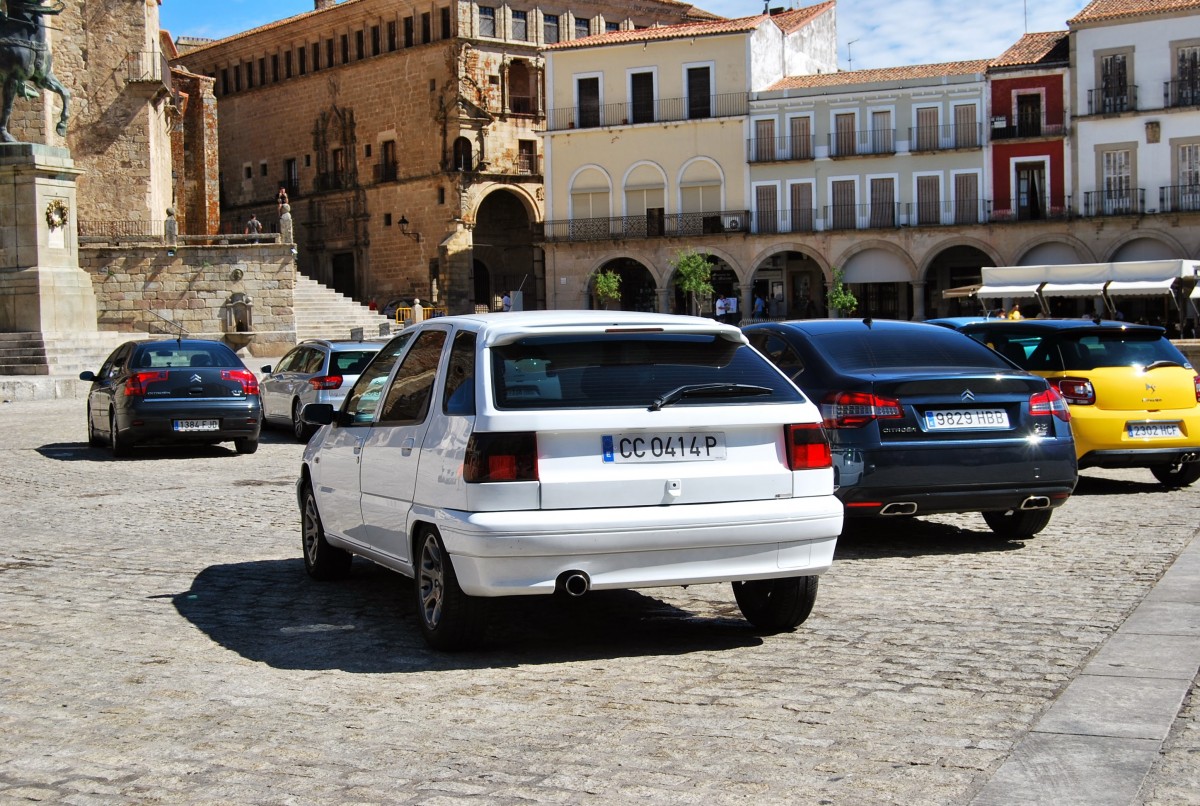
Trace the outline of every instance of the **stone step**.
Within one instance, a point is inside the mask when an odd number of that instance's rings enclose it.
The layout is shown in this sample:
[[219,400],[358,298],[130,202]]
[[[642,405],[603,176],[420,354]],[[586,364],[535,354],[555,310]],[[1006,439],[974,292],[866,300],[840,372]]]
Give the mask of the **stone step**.
[[303,275],[297,275],[293,296],[293,310],[295,318],[297,340],[317,338],[348,338],[352,329],[362,327],[364,337],[378,337],[380,325],[390,321],[385,317],[358,303],[349,297]]

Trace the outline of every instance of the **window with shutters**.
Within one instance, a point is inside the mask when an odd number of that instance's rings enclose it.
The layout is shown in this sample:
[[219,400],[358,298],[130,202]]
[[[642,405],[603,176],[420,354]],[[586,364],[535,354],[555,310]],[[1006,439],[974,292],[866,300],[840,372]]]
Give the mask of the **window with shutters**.
[[941,177],[937,175],[925,175],[916,177],[917,213],[917,226],[935,226],[941,224]]
[[1129,76],[1129,59],[1127,53],[1122,52],[1099,56],[1099,81],[1100,103],[1094,111],[1106,114],[1118,113],[1133,109]]
[[956,148],[977,148],[980,144],[980,137],[977,108],[975,104],[958,104],[953,107],[955,126],[954,140]]
[[1042,94],[1029,93],[1017,94],[1016,104],[1017,108],[1017,137],[1033,137],[1040,136],[1042,132]]
[[653,122],[655,105],[654,72],[636,72],[630,75],[630,91],[631,103],[629,123],[642,123]]
[[711,68],[707,66],[700,67],[688,67],[686,73],[688,119],[695,119],[711,117],[712,101]]
[[771,119],[761,119],[754,122],[755,134],[754,160],[758,162],[767,162],[776,160],[775,135],[775,121]]
[[545,44],[553,44],[559,42],[559,16],[547,14],[543,16],[543,40]]
[[939,119],[939,109],[935,107],[922,107],[916,109],[916,125],[914,135],[915,149],[919,151],[937,150],[940,146]]
[[834,120],[835,128],[833,156],[851,156],[857,153],[856,144],[857,133],[855,128],[856,124],[856,115],[852,113],[836,114]]
[[831,182],[831,206],[830,213],[831,225],[833,229],[855,229],[857,225],[857,218],[855,184],[855,180],[839,180]]
[[870,179],[869,189],[870,195],[870,227],[875,228],[896,227],[895,180],[890,177]]
[[891,121],[892,117],[890,111],[873,111],[871,115],[871,145],[873,154],[885,154],[894,152],[894,132]]
[[590,34],[590,19],[576,17],[574,25],[574,38],[579,39],[588,37]]
[[775,233],[779,231],[778,186],[771,185],[758,185],[755,189],[755,223],[757,233]]
[[1200,142],[1192,142],[1179,145],[1176,152],[1177,166],[1177,187],[1173,189],[1172,210],[1200,211]]
[[1200,105],[1200,45],[1190,44],[1176,48],[1175,73],[1170,100],[1172,106],[1187,106]]
[[814,232],[814,196],[812,183],[795,183],[790,186],[790,223],[792,232]]
[[1102,172],[1103,211],[1107,215],[1123,214],[1132,212],[1132,182],[1131,153],[1127,149],[1104,151],[1101,156]]
[[955,224],[974,224],[980,222],[980,216],[981,202],[979,196],[979,175],[975,173],[962,173],[954,175],[954,189],[955,197],[954,204]]
[[511,10],[511,39],[515,41],[528,41],[527,12],[522,10]]
[[600,125],[600,91],[599,76],[579,77],[576,82],[577,110],[577,119],[579,127],[595,127]]
[[794,160],[812,159],[814,156],[812,126],[812,118],[807,117],[794,117],[790,119],[790,157]]

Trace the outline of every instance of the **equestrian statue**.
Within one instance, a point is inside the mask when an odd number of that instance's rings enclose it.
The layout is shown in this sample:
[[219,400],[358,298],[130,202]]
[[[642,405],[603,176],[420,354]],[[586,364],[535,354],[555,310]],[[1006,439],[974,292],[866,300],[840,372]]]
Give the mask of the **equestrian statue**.
[[38,97],[35,87],[57,93],[62,100],[62,110],[55,130],[61,136],[66,136],[70,93],[53,74],[51,54],[46,35],[45,17],[62,13],[65,7],[65,0],[52,0],[44,4],[39,0],[0,0],[0,83],[3,89],[2,107],[0,107],[0,142],[15,142],[16,138],[10,134],[7,128],[15,99],[19,96],[30,100]]

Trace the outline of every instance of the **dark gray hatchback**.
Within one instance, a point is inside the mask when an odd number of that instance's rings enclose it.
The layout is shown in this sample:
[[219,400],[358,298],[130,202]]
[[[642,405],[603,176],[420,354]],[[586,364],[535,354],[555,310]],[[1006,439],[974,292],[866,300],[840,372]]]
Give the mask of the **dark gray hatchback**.
[[95,446],[108,443],[115,457],[125,456],[138,445],[211,444],[232,440],[238,453],[247,454],[257,451],[261,425],[261,408],[257,378],[231,349],[220,342],[196,339],[159,340],[122,343],[106,360],[97,374],[86,370],[79,379],[92,382],[87,401],[88,442]]
[[1052,509],[1065,502],[1076,485],[1077,469],[1068,409],[1060,393],[1041,378],[1017,368],[984,345],[944,327],[903,321],[842,319],[762,323],[743,328],[751,343],[773,361],[820,407],[833,456],[837,496],[845,503],[847,517],[903,516],[953,512],[980,512],[992,530],[1005,538],[1023,538],[1037,533],[1049,523]]

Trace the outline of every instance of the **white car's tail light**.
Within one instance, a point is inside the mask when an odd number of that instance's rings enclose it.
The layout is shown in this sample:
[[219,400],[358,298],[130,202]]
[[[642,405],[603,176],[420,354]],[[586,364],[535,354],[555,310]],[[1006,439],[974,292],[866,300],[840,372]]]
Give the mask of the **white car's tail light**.
[[813,423],[789,425],[785,427],[785,440],[789,469],[795,470],[827,468],[832,466],[830,446],[820,425]]
[[464,457],[463,474],[464,481],[471,483],[518,481],[538,481],[536,435],[531,432],[514,432],[510,433],[475,433],[469,438]]
[[900,418],[904,417],[900,400],[863,392],[844,391],[829,393],[821,407],[825,428],[854,428],[861,427],[874,420]]
[[1070,413],[1066,401],[1061,393],[1053,385],[1046,390],[1035,394],[1030,399],[1030,413],[1034,416],[1048,416],[1052,415],[1065,422],[1070,422]]
[[1095,391],[1091,382],[1084,378],[1065,377],[1051,380],[1068,404],[1077,405],[1093,405],[1096,401]]
[[329,390],[334,390],[340,388],[343,382],[343,377],[339,375],[330,375],[326,376],[319,376],[308,379],[308,382],[313,389],[318,391]]

